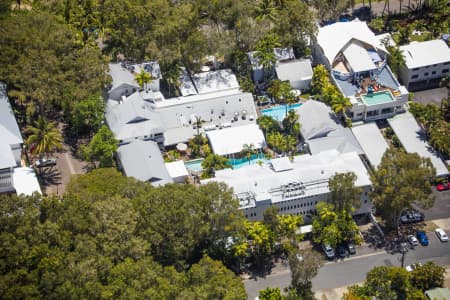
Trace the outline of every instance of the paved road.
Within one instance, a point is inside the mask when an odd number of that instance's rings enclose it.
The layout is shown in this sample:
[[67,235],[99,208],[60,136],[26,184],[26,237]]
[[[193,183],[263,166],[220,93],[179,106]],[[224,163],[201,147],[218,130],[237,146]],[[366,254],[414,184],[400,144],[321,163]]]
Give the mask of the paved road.
[[[385,265],[390,266],[401,266],[401,253],[389,254],[383,251],[380,251],[362,256],[357,256],[341,261],[327,263],[319,270],[319,274],[313,279],[313,291],[335,288],[364,281],[367,272],[374,268],[372,267]],[[429,233],[430,245],[427,247],[419,246],[407,252],[405,256],[405,265],[417,262],[425,262],[431,260],[441,265],[450,266],[450,243],[441,243],[434,234]],[[288,286],[291,280],[288,268],[284,270],[277,270],[277,272],[264,278],[245,280],[244,282],[249,298],[253,299],[258,295],[258,291],[270,287],[279,287],[282,289]]]
[[450,218],[450,190],[441,192],[436,191],[435,187],[431,187],[433,188],[433,193],[435,196],[435,201],[433,207],[427,210],[422,210],[419,208],[420,211],[424,212],[425,218],[426,221],[431,220],[447,218]]

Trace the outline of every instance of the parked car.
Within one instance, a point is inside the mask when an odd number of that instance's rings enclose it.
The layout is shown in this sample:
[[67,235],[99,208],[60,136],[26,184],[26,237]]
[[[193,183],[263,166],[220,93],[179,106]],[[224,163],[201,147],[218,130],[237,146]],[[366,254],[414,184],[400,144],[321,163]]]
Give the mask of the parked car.
[[333,248],[330,245],[326,244],[322,244],[322,248],[325,254],[328,259],[333,259],[335,257],[335,253]]
[[423,231],[418,231],[416,234],[417,238],[421,245],[426,246],[428,246],[429,242],[428,238],[425,232]]
[[417,246],[419,243],[417,239],[414,235],[408,235],[407,238],[408,242],[413,246]]
[[35,162],[35,166],[39,168],[44,167],[52,166],[56,165],[56,158],[41,158]]
[[356,254],[356,250],[355,245],[351,242],[347,242],[347,249],[350,255],[351,254]]
[[448,242],[448,236],[444,230],[440,228],[436,228],[438,229],[435,229],[435,232],[437,236],[441,242]]
[[424,219],[424,214],[420,212],[413,210],[409,211],[407,211],[402,214],[400,218],[400,220],[402,224],[408,224],[422,222]]
[[436,185],[436,187],[437,191],[443,191],[450,190],[450,182],[446,182],[448,183],[440,183]]
[[339,257],[343,258],[347,257],[347,252],[346,247],[342,244],[337,247],[337,253]]
[[409,272],[411,272],[417,268],[422,266],[422,264],[420,263],[416,263],[406,266],[406,270]]

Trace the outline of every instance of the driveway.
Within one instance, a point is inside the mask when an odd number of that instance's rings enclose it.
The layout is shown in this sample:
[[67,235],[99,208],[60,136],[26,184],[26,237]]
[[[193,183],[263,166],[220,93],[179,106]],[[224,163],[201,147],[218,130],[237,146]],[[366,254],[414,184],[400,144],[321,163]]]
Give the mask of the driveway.
[[442,99],[448,97],[448,89],[445,87],[441,88],[439,88],[422,91],[416,92],[414,94],[413,101],[416,102],[423,104],[433,104],[440,105]]
[[43,186],[46,194],[52,194],[61,195],[64,193],[66,185],[70,182],[71,176],[75,174],[81,174],[86,173],[86,162],[80,160],[75,157],[72,153],[68,145],[64,144],[63,148],[60,152],[53,155],[57,160],[56,166],[51,168],[44,168],[41,173]]

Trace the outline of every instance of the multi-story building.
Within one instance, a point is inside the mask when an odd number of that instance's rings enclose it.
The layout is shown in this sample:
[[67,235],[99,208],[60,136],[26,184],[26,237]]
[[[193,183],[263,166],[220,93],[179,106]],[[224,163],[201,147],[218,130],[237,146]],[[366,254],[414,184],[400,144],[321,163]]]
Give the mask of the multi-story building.
[[325,65],[328,69],[332,80],[343,94],[350,99],[352,105],[347,114],[354,121],[364,120],[369,121],[391,117],[397,113],[405,111],[405,104],[408,99],[408,91],[404,86],[400,85],[387,64],[387,52],[384,46],[369,28],[366,23],[357,20],[350,22],[340,22],[321,27],[314,41],[314,56],[317,62]]
[[402,82],[410,90],[415,91],[423,89],[438,87],[442,78],[450,75],[450,49],[444,40],[430,40],[432,41],[414,42],[400,47],[405,60],[405,64],[401,66],[399,75]]
[[356,152],[342,153],[336,150],[327,150],[314,155],[307,155],[295,156],[292,161],[287,157],[273,159],[268,163],[260,165],[251,165],[236,169],[227,169],[216,171],[214,178],[202,180],[202,184],[210,182],[223,182],[233,188],[234,196],[239,200],[241,209],[249,220],[262,220],[264,211],[271,206],[276,205],[279,210],[279,214],[291,214],[302,215],[307,222],[311,221],[311,217],[315,212],[316,204],[321,201],[329,201],[330,195],[328,183],[330,178],[337,173],[353,172],[357,177],[355,186],[362,188],[361,201],[361,207],[353,213],[360,214],[370,212],[371,204],[368,195],[371,186],[371,182],[366,168]]

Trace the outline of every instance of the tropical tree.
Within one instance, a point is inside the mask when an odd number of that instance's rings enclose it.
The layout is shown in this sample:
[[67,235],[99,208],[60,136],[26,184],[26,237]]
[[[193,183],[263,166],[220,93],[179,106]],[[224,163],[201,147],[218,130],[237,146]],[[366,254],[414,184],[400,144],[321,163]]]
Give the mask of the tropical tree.
[[267,136],[267,142],[273,149],[275,151],[279,153],[283,152],[284,146],[284,138],[286,137],[279,132],[272,132],[274,133],[269,133]]
[[202,175],[204,178],[208,178],[214,176],[215,171],[227,168],[231,168],[231,166],[228,162],[228,159],[222,156],[215,154],[210,154],[203,160],[202,164],[203,170],[204,168]]
[[[273,79],[269,84],[267,91],[275,100],[278,103],[283,103],[285,98],[285,96],[289,94],[291,90],[291,87],[289,81],[282,81],[278,79]],[[286,111],[287,113],[287,109],[286,107]]]
[[278,9],[275,2],[272,0],[261,0],[255,7],[255,12],[256,18],[254,18],[258,21],[267,20],[269,21],[269,26],[272,26],[273,23],[277,23]]
[[329,186],[331,197],[330,201],[334,206],[335,210],[338,212],[346,211],[351,212],[360,207],[361,203],[361,199],[362,189],[354,186],[357,178],[355,174],[351,172],[348,173],[337,173],[332,177],[330,179],[328,184]]
[[434,202],[434,197],[432,194],[430,181],[435,175],[435,170],[429,158],[422,158],[416,153],[405,153],[404,151],[391,148],[386,151],[378,168],[371,173],[371,179],[373,186],[373,190],[371,194],[371,198],[374,206],[385,222],[387,226],[393,229],[398,229],[400,216],[403,210],[411,208],[413,203],[422,207],[427,208],[432,206]]
[[444,120],[440,120],[435,122],[429,131],[429,139],[430,145],[446,157],[450,156],[450,123]]
[[281,292],[279,288],[275,288],[267,287],[266,289],[259,291],[259,296],[257,297],[261,300],[281,300],[285,299],[281,294]]
[[340,97],[333,98],[331,101],[331,107],[335,114],[344,116],[345,119],[346,117],[346,111],[348,107],[349,109],[352,105],[349,99],[341,94],[340,93]]
[[274,132],[279,132],[280,129],[279,122],[272,117],[271,116],[263,115],[261,117],[257,118],[256,122],[264,133],[267,139],[267,136],[268,134]]
[[399,46],[394,47],[392,46],[388,46],[387,49],[389,53],[387,61],[389,66],[397,77],[398,77],[400,70],[401,67],[405,65],[405,60],[403,52],[403,50],[401,50]]
[[282,123],[284,131],[286,134],[294,137],[297,137],[300,132],[300,128],[299,117],[297,113],[293,110],[292,110],[287,113],[285,118],[283,119]]
[[93,137],[88,146],[83,146],[79,149],[84,159],[90,162],[96,167],[98,161],[99,168],[111,167],[115,165],[114,156],[115,151],[116,153],[118,141],[114,137],[114,135],[105,124],[99,130]]
[[104,101],[99,94],[95,94],[90,96],[83,100],[75,103],[69,114],[70,115],[68,118],[70,122],[70,130],[78,136],[78,134],[90,134],[99,130],[103,122],[104,118]]
[[276,62],[276,56],[274,52],[274,48],[279,46],[279,39],[277,35],[272,34],[268,34],[258,41],[256,45],[256,50],[255,57],[258,61],[258,62],[263,68],[264,73],[264,77],[266,80],[272,72],[274,66]]
[[250,165],[250,163],[252,155],[256,153],[256,151],[253,144],[244,144],[242,147],[241,153],[240,154],[244,157],[246,157]]
[[25,132],[28,136],[25,142],[27,146],[31,151],[32,154],[38,156],[51,153],[56,149],[61,149],[63,140],[62,136],[60,132],[57,127],[57,123],[49,121],[40,115],[34,123],[34,127],[30,125],[26,127]]
[[167,82],[169,90],[169,95],[171,95],[171,89],[175,90],[175,95],[178,95],[178,90],[180,83],[179,79],[181,75],[181,69],[179,64],[175,62],[173,63],[163,63],[161,66],[161,71],[163,79]]
[[146,88],[148,83],[150,83],[152,80],[152,76],[142,68],[141,68],[139,73],[136,73],[135,75],[135,79],[138,84],[142,90],[143,89]]
[[272,252],[273,242],[273,236],[270,231],[265,224],[258,221],[252,222],[246,220],[245,226],[247,233],[248,239],[252,241],[252,253],[254,257],[257,267],[263,267],[268,261]]
[[[299,251],[296,247],[295,249],[289,253],[289,264],[291,272],[291,284],[290,289],[294,289],[297,295],[296,299],[312,300],[315,299],[314,294],[312,290],[312,280],[318,273],[319,268],[324,264],[322,259],[317,252],[309,250],[304,251],[300,254]],[[302,259],[298,258],[302,256]]]
[[328,71],[324,65],[321,64],[314,67],[313,71],[313,75],[311,85],[311,93],[314,94],[322,94],[323,89],[327,86],[331,84],[330,82],[329,75]]
[[443,287],[444,281],[445,268],[434,263],[430,261],[423,265],[418,267],[411,272],[411,276],[410,280],[413,286],[418,289],[424,292],[431,289],[439,287]]
[[195,119],[194,125],[196,126],[197,134],[198,135],[200,135],[200,128],[202,127],[202,123],[204,122],[200,116],[196,116]]

